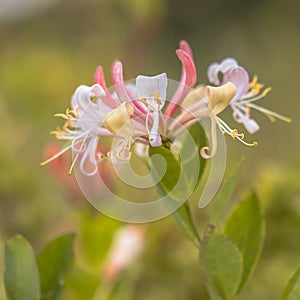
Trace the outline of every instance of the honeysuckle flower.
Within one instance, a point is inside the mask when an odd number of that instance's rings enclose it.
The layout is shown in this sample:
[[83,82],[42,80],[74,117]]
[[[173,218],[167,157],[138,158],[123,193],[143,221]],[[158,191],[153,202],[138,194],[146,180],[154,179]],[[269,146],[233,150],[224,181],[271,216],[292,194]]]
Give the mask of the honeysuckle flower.
[[[209,66],[207,74],[210,81],[211,82],[218,86],[231,81],[236,86],[237,90],[235,97],[231,101],[230,105],[233,111],[233,118],[239,123],[243,124],[246,129],[249,133],[255,133],[260,128],[257,122],[251,118],[250,113],[251,108],[261,112],[267,116],[272,122],[277,118],[287,122],[291,122],[291,119],[288,118],[277,113],[262,107],[253,103],[267,95],[271,90],[270,86],[265,88],[263,84],[258,83],[258,77],[255,75],[250,83],[248,72],[242,67],[238,63],[234,58],[227,58],[219,63],[214,63]],[[220,81],[219,75],[223,76],[222,82]]]
[[[208,147],[201,148],[201,155],[205,158],[210,158],[216,153],[217,145],[216,130],[219,129],[223,134],[227,134],[248,146],[254,146],[258,143],[248,143],[244,141],[244,134],[237,131],[236,129],[232,129],[227,123],[220,118],[219,114],[230,105],[239,92],[240,87],[229,81],[223,83],[223,85],[219,87],[200,85],[192,89],[191,89],[195,83],[194,80],[188,91],[177,103],[181,103],[182,108],[180,113],[168,128],[168,134],[175,136],[179,134],[183,130],[191,126],[200,120],[206,118],[210,118],[211,122],[211,145],[210,154],[207,155]],[[186,42],[182,42],[181,45],[185,48],[185,55],[190,64],[194,65],[191,50]],[[185,77],[193,78],[195,73],[193,68],[186,68],[183,73]],[[172,104],[172,100],[165,114],[167,116],[168,109],[171,108],[169,115],[174,115],[178,109],[178,106]],[[225,70],[231,68],[235,61],[233,60],[224,65]],[[218,77],[213,79],[218,83]],[[220,71],[217,69],[216,73]]]
[[[256,143],[250,144],[244,141],[244,135],[235,129],[233,129],[224,121],[218,116],[230,103],[235,96],[237,90],[234,84],[229,82],[220,87],[206,86],[200,86],[193,90],[184,100],[182,105],[185,109],[176,120],[186,125],[183,127],[188,127],[199,121],[201,119],[209,117],[211,122],[211,145],[210,154],[207,153],[210,147],[203,147],[201,150],[201,155],[205,158],[210,158],[216,153],[217,145],[217,138],[216,133],[217,127],[223,134],[227,134],[247,145],[252,147]],[[172,129],[176,123],[173,123]]]
[[[201,85],[195,86],[197,79],[196,70],[192,52],[187,42],[181,41],[180,46],[176,53],[182,64],[182,72],[180,81],[175,92],[170,98],[168,105],[166,105],[168,78],[166,73],[150,76],[140,75],[136,77],[135,83],[123,81],[123,64],[119,61],[114,62],[112,70],[114,87],[112,92],[107,88],[102,67],[97,67],[95,75],[95,84],[91,86],[82,85],[77,88],[71,100],[71,107],[64,114],[55,114],[66,120],[62,128],[52,132],[57,139],[68,141],[69,145],[42,164],[46,164],[72,148],[73,158],[69,173],[71,173],[77,160],[83,175],[92,176],[98,172],[98,167],[104,159],[116,163],[129,160],[133,149],[143,157],[147,154],[149,147],[157,147],[174,141],[180,133],[202,119],[209,118],[211,122],[211,146],[202,148],[201,155],[206,158],[211,158],[216,152],[217,146],[216,129],[249,146],[253,146],[258,143],[248,143],[244,141],[244,134],[232,128],[220,117],[220,113],[229,106],[232,108],[234,118],[238,123],[242,123],[251,134],[260,129],[255,120],[250,118],[250,109],[253,108],[264,113],[272,120],[276,118],[289,122],[288,118],[256,105],[254,102],[264,97],[270,90],[257,82],[256,75],[250,83],[249,76],[246,70],[238,65],[237,61],[232,58],[228,58],[219,63],[211,64],[208,70],[209,80],[217,86]],[[113,137],[114,142],[111,147],[106,153],[102,153],[99,149],[102,137]]]
[[[113,157],[120,160],[128,156],[128,148],[130,148],[132,141],[132,130],[126,130],[130,123],[130,115],[133,111],[131,105],[127,103],[120,104],[117,108],[113,108],[117,102],[113,101],[111,107],[109,102],[104,103],[103,98],[107,98],[107,93],[98,83],[90,87],[82,85],[77,88],[71,100],[71,109],[67,109],[65,114],[55,114],[66,120],[64,126],[60,129],[51,132],[59,140],[65,140],[71,143],[49,159],[41,164],[44,165],[55,159],[65,152],[71,149],[75,155],[69,171],[70,175],[77,160],[79,159],[80,169],[86,176],[94,176],[98,171],[98,166],[104,158]],[[106,136],[113,136],[117,134],[120,142],[115,145],[110,152],[106,155],[100,152],[98,146],[99,138]]]
[[206,147],[201,149],[202,156],[208,158],[214,155],[216,151],[217,138],[215,132],[215,123],[223,134],[229,135],[234,139],[238,140],[247,146],[256,146],[258,142],[249,143],[244,140],[244,133],[239,133],[237,129],[233,129],[224,121],[217,115],[228,107],[228,106],[236,96],[237,92],[237,88],[232,82],[228,82],[223,85],[218,87],[206,86],[204,93],[204,97],[209,104],[211,111],[211,115],[210,115],[212,126],[212,139],[211,154],[207,156],[206,151],[210,148]]
[[[123,76],[122,63],[117,61],[113,66],[114,93],[110,93],[106,85],[102,67],[97,67],[95,75],[95,84],[91,86],[82,85],[77,88],[71,100],[71,108],[68,108],[65,113],[54,115],[65,119],[65,123],[62,128],[51,132],[59,140],[69,141],[69,145],[41,164],[46,164],[57,158],[68,150],[72,150],[73,154],[73,160],[69,172],[70,175],[77,161],[78,161],[81,172],[88,176],[93,176],[99,171],[98,166],[104,159],[116,163],[129,159],[131,155],[132,146],[135,142],[157,146],[161,145],[160,128],[161,110],[163,107],[166,99],[167,77],[165,73],[154,76],[138,76],[136,80],[136,85],[124,83]],[[99,152],[99,145],[102,137],[113,137],[114,141],[110,150],[105,153]]]

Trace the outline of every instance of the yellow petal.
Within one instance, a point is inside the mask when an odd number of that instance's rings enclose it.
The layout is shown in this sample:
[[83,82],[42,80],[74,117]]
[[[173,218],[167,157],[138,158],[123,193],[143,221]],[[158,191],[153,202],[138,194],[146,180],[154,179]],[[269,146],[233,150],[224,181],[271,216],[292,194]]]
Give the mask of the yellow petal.
[[182,103],[183,108],[190,107],[194,104],[198,102],[200,99],[204,97],[204,93],[205,87],[204,85],[198,85],[197,87],[191,90],[185,98]]
[[230,82],[227,83],[219,87],[206,86],[205,88],[204,95],[205,99],[208,101],[210,107],[214,113],[216,115],[223,111],[229,104],[232,99],[235,95],[236,93],[236,89],[235,85]]
[[117,134],[123,136],[128,135],[132,129],[131,126],[130,119],[131,121],[130,115],[134,114],[134,109],[131,104],[127,103],[122,103],[120,106],[108,113],[103,122],[104,127],[111,131],[112,133]]

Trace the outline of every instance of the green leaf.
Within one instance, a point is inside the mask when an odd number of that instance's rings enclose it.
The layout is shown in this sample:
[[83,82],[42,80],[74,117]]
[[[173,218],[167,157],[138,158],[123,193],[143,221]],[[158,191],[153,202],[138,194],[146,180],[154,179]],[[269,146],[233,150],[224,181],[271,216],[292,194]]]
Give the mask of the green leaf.
[[223,216],[227,206],[235,187],[239,175],[245,159],[243,158],[242,158],[232,172],[231,172],[222,185],[222,186],[218,192],[217,195],[214,200],[214,204],[212,209],[210,221],[209,223],[211,224],[218,225]]
[[121,223],[117,221],[107,217],[101,214],[92,214],[88,212],[81,211],[79,216],[80,230],[80,241],[81,249],[80,253],[85,262],[88,263],[88,266],[96,271],[98,271],[106,257],[111,245],[115,231],[119,228]]
[[[176,159],[170,150],[163,146],[159,146],[161,147],[150,147],[149,151],[151,156],[156,155],[161,155],[165,160],[167,164],[166,169],[166,171],[159,184],[163,189],[163,193],[172,191],[176,185],[177,182],[179,178],[181,170],[179,161]],[[152,166],[155,168],[154,171],[157,171],[153,174],[156,175],[161,174],[160,165],[159,166],[155,164]]]
[[18,235],[17,235],[11,239],[7,241],[5,248],[5,262],[6,268],[4,276],[5,288],[6,288],[7,300],[36,300],[40,299],[40,284],[38,270],[35,258],[34,252],[29,242],[23,237]]
[[175,220],[180,227],[184,232],[189,239],[197,246],[199,246],[200,238],[198,234],[197,230],[193,221],[189,206],[186,202],[182,206],[173,213],[173,216]]
[[246,197],[244,201],[239,204],[227,221],[224,228],[224,232],[239,248],[243,256],[244,266],[242,278],[239,289],[240,290],[248,278],[261,252],[263,244],[265,229],[265,223],[262,216],[257,196],[253,193],[252,193]]
[[198,157],[200,164],[199,172],[198,177],[198,182],[200,181],[204,172],[207,161],[207,159],[204,159],[201,155],[201,148],[202,148],[208,145],[207,140],[206,134],[201,124],[197,123],[192,126],[188,130],[194,140],[195,143],[197,148],[193,150],[195,150],[197,151]]
[[38,265],[40,274],[41,282],[42,299],[49,300],[58,300],[62,291],[64,283],[63,280],[63,276],[67,271],[70,267],[73,260],[73,250],[74,234],[67,234],[50,242],[40,253],[38,257]]
[[[165,205],[168,206],[173,207],[177,200],[172,198],[172,197],[169,193],[172,191],[178,182],[181,170],[180,164],[174,156],[171,151],[166,148],[162,146],[160,147],[150,147],[150,155],[158,154],[164,157],[167,164],[166,171],[158,186],[159,191],[163,195],[169,194],[169,198],[165,201]],[[197,245],[199,244],[199,236],[192,219],[192,217],[187,203],[186,202],[182,205],[175,211],[173,213],[175,220],[179,226],[190,240]],[[189,184],[185,174],[181,176],[185,176],[185,180],[183,184],[181,189],[177,189],[179,193],[182,193],[182,197],[185,197],[186,188],[188,188]],[[176,199],[180,198],[181,194],[176,194]],[[152,167],[154,169],[159,167],[154,164]]]
[[300,286],[299,282],[298,282],[293,289],[290,294],[288,298],[288,300],[299,300],[300,298]]
[[222,300],[222,299],[212,287],[207,283],[206,282],[206,286],[209,296],[210,296],[210,300]]
[[[164,195],[169,194],[169,200],[169,202],[165,202],[165,205],[172,207],[177,199],[182,199],[186,197],[187,190],[191,197],[203,174],[206,162],[207,161],[200,156],[200,149],[206,145],[207,141],[205,132],[200,124],[197,123],[190,128],[186,133],[179,138],[179,144],[185,145],[178,154],[171,146],[172,151],[165,146],[157,147],[151,147],[149,151],[151,156],[157,154],[161,155],[165,160],[167,164],[166,168],[166,172],[159,183],[158,188],[161,194]],[[196,228],[192,218],[188,203],[186,202],[173,212],[173,217],[185,234],[194,244],[198,246],[200,239]],[[159,172],[160,165],[155,165],[154,163],[153,167],[156,174],[161,174],[161,171]],[[180,158],[184,158],[184,167],[181,169]],[[194,167],[196,162],[199,164],[198,169]],[[181,174],[181,181],[180,185],[177,184]],[[172,195],[177,198],[172,200]],[[176,185],[176,191],[173,190]],[[173,194],[170,195],[171,190]]]
[[78,300],[88,300],[92,299],[95,292],[100,283],[99,275],[96,273],[92,273],[87,271],[76,265],[75,265],[70,272],[66,274],[65,278],[66,288],[64,293],[68,295],[67,299]]
[[280,300],[296,300],[300,299],[300,284],[299,280],[300,272],[300,265],[290,279],[284,290],[282,295],[281,296]]
[[243,262],[242,256],[237,246],[223,234],[215,231],[205,237],[201,248],[200,249],[200,256],[207,280],[211,288],[215,290],[220,297],[225,300],[232,300],[235,294],[237,293],[242,274]]

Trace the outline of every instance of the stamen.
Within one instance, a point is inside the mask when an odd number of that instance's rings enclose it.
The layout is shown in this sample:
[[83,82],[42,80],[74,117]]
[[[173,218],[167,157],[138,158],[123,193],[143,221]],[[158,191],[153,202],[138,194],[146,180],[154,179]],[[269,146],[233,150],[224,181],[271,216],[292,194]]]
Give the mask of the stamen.
[[253,88],[257,83],[258,79],[258,76],[256,75],[254,75],[252,81],[249,83],[248,88],[249,89]]
[[261,112],[267,116],[270,120],[270,121],[274,122],[276,119],[277,118],[288,123],[291,123],[292,120],[289,118],[272,111],[269,110],[263,107],[258,106],[252,103],[249,103],[246,105],[257,110]]
[[[71,166],[69,170],[68,175],[71,175],[76,162],[79,156],[82,152],[86,150],[86,141],[88,137],[88,134],[87,134],[82,141],[82,142],[79,149],[76,149],[77,152],[78,152],[76,156],[72,162]],[[77,142],[75,138],[72,143],[73,150],[74,152],[74,147],[76,148],[76,144]],[[77,139],[79,139],[78,136]]]
[[[110,151],[107,154],[108,158],[111,159],[115,158],[120,161],[127,161],[130,159],[131,155],[131,150],[130,152],[131,146],[133,141],[131,136],[129,134],[126,138]],[[122,154],[126,153],[127,152],[128,152],[127,156],[123,157]]]
[[154,97],[154,99],[155,99],[157,104],[160,105],[162,105],[162,101],[160,99],[160,93],[158,92],[159,93],[151,94],[150,93],[150,97]]
[[[248,86],[248,90],[246,94],[245,94],[243,98],[245,99],[254,97],[258,95],[264,86],[263,84],[257,82],[258,78],[256,74],[253,78],[252,82],[250,82]],[[267,88],[266,88],[260,96],[263,97],[267,95],[270,92],[271,88],[269,87]]]
[[258,144],[255,140],[253,143],[249,143],[245,142],[242,138],[238,137],[236,137],[239,141],[243,143],[244,145],[252,147],[253,146],[257,146]]
[[57,153],[53,156],[45,161],[40,163],[41,166],[43,166],[49,163],[57,158],[61,155],[66,152],[73,147],[71,146],[73,145],[69,145],[69,146],[63,149],[59,152]]
[[68,108],[67,108],[65,113],[57,113],[53,116],[57,117],[61,117],[67,120],[70,120],[76,118],[77,120],[78,116],[78,111],[79,107],[78,106],[75,110]]
[[65,119],[68,119],[67,115],[63,113],[58,113],[54,114],[54,117],[61,117]]
[[149,106],[146,100],[146,98],[141,98],[140,100],[147,108]]
[[273,88],[269,87],[267,88],[262,92],[262,96],[265,97],[272,89]]
[[243,133],[239,133],[237,129],[233,129],[228,126],[223,120],[218,117],[216,117],[216,120],[220,130],[221,130],[224,135],[226,134],[230,135],[233,139],[236,139],[242,143],[247,146],[257,146],[258,143],[256,141],[252,143],[245,142],[244,139],[244,135]]
[[68,175],[71,175],[76,162],[80,154],[79,152],[73,160],[69,170]]
[[64,132],[59,128],[58,127],[55,131],[51,131],[50,134],[55,136],[56,139],[59,140],[61,139],[61,136],[66,132]]
[[257,83],[253,88],[253,92],[252,97],[253,97],[259,94],[261,90],[264,86],[265,85]]
[[66,132],[68,132],[68,128],[71,124],[71,121],[68,120],[68,122],[67,120],[63,126],[63,130]]
[[73,117],[72,116],[76,118],[78,118],[78,113],[79,107],[77,106],[75,110],[67,108],[66,113],[69,117]]

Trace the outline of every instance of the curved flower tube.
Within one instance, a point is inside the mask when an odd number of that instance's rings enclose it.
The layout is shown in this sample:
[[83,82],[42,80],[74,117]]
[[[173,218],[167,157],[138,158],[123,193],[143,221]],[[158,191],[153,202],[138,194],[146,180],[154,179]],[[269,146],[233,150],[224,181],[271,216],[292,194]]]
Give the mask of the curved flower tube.
[[104,91],[105,92],[102,98],[103,102],[107,104],[109,106],[115,108],[120,104],[112,97],[107,88],[104,75],[103,68],[100,66],[99,65],[96,69],[94,77],[94,81],[95,83],[100,85]]
[[171,118],[175,114],[185,97],[188,93],[190,88],[194,86],[197,80],[196,68],[192,57],[192,53],[188,44],[183,40],[180,45],[184,49],[179,49],[175,52],[182,63],[182,73],[180,83],[169,104],[164,115]]

